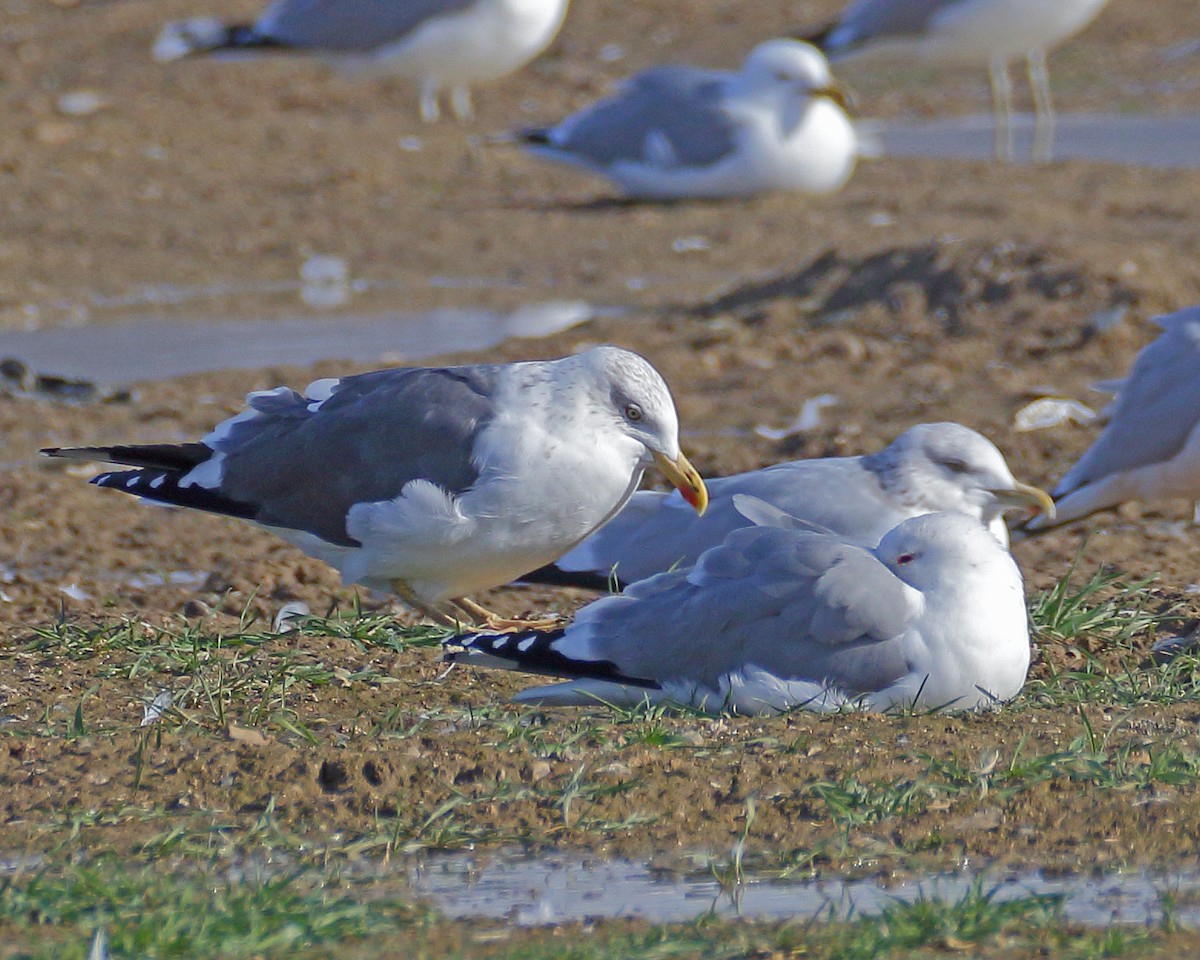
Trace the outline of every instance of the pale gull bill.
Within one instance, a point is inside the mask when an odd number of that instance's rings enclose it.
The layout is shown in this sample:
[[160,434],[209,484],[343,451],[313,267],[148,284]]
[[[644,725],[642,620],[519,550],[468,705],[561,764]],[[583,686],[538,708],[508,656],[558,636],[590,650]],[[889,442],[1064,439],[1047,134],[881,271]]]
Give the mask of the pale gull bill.
[[708,503],[705,485],[679,448],[677,412],[666,382],[647,360],[626,350],[604,345],[560,360],[494,365],[390,369],[311,384],[304,395],[285,387],[249,394],[247,410],[220,424],[198,443],[46,449],[48,456],[119,463],[136,469],[100,474],[91,482],[155,501],[235,516],[256,522],[337,569],[345,580],[392,592],[439,623],[457,623],[447,601],[482,622],[501,623],[467,596],[507,582],[558,557],[615,515],[634,492],[647,466],[656,465],[699,512]]
[[[1164,331],[1139,353],[1126,380],[1120,382],[1111,418],[1096,440],[1054,488],[1059,525],[1132,500],[1152,501],[1179,498],[1200,500],[1200,306],[1155,319]],[[1052,526],[1051,517],[1039,517],[1026,526],[1029,531]]]
[[1048,50],[1086,28],[1099,13],[1108,0],[855,0],[834,21],[818,33],[805,36],[836,62],[865,54],[891,53],[945,61],[987,62],[989,68],[996,125],[996,155],[1011,160],[1013,153],[1011,126],[1013,91],[1008,69],[1010,61],[1024,56],[1034,100],[1036,120],[1034,160],[1049,160],[1052,152],[1055,114],[1052,103],[1046,57]]
[[638,581],[654,574],[695,563],[702,552],[721,543],[729,533],[750,523],[734,505],[736,495],[757,497],[791,515],[869,548],[875,546],[888,531],[906,518],[939,511],[961,512],[985,523],[1002,544],[1009,542],[1003,512],[1015,508],[1053,510],[1048,494],[1015,480],[1001,452],[981,434],[955,422],[912,426],[881,451],[865,456],[801,460],[708,481],[710,507],[702,518],[696,518],[679,495],[638,491],[619,516],[551,565],[526,576],[526,581],[604,590]]
[[439,93],[449,88],[452,108],[460,120],[473,117],[469,85],[489,81],[511,74],[543,52],[557,35],[567,12],[568,0],[284,0],[274,0],[253,24],[228,24],[207,17],[169,23],[158,36],[152,52],[157,61],[169,61],[196,54],[274,52],[292,52],[319,55],[349,69],[373,69],[398,75],[419,83],[421,119],[432,122],[440,116]]
[[769,714],[795,708],[817,710],[978,709],[1012,699],[1022,688],[1031,658],[1022,578],[1011,556],[974,517],[940,512],[902,521],[872,551],[835,535],[807,530],[781,512],[751,497],[737,498],[758,525],[734,531],[722,544],[703,553],[695,567],[656,576],[583,608],[569,626],[544,633],[462,635],[447,643],[450,661],[565,677],[566,682],[524,690],[515,700],[540,705],[674,703],[712,712]]
[[681,66],[662,66],[633,76],[618,93],[579,112],[553,127],[529,130],[517,135],[536,155],[576,165],[611,179],[628,197],[654,199],[741,197],[775,189],[822,193],[838,190],[849,178],[857,158],[857,136],[845,109],[846,101],[823,56],[810,45],[783,39],[760,44],[748,55],[740,71],[732,73]]

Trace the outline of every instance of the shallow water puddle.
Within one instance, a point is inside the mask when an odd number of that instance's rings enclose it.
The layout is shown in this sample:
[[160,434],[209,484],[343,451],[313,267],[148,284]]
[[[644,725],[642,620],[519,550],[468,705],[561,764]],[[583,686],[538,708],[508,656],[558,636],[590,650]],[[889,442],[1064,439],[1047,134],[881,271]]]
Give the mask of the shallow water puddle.
[[328,314],[258,321],[172,320],[159,319],[24,331],[0,331],[0,357],[16,357],[36,371],[106,383],[141,381],[230,368],[255,368],[276,365],[306,365],[325,360],[382,362],[418,359],[450,350],[484,349],[510,337],[544,337],[594,318],[622,313],[624,308],[598,307],[579,301],[548,301],[529,304],[507,314],[481,309],[444,308],[420,313],[391,312]]
[[[1200,168],[1200,116],[1156,116],[1109,114],[1074,114],[1058,116],[1053,154],[1054,160],[1084,160],[1163,168]],[[917,122],[866,122],[861,126],[867,139],[881,155],[895,157],[921,157],[989,160],[993,155],[993,119],[990,114]],[[1019,162],[1026,162],[1030,156],[1033,138],[1033,118],[1024,114],[1014,119],[1014,150]]]
[[965,873],[928,875],[883,885],[873,880],[763,881],[724,889],[716,879],[689,877],[657,870],[647,861],[590,859],[579,855],[555,855],[534,859],[506,855],[485,859],[462,854],[433,858],[410,870],[410,891],[451,918],[506,918],[522,926],[548,925],[592,918],[640,918],[655,922],[682,922],[707,914],[779,920],[792,917],[839,918],[876,915],[893,903],[924,898],[954,902],[966,896],[978,881],[998,902],[1037,895],[1061,898],[1065,919],[1093,927],[1114,923],[1143,924],[1162,920],[1164,896],[1173,899],[1172,918],[1185,927],[1200,927],[1200,875],[1190,873],[1155,875],[1141,872],[1090,877],[1048,877],[1037,871],[1006,875]]

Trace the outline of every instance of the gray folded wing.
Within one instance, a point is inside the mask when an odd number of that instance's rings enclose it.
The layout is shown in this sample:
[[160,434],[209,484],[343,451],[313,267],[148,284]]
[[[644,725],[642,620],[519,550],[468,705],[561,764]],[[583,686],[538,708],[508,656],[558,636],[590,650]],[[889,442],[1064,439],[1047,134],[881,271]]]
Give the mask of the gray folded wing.
[[735,476],[707,481],[710,500],[708,511],[699,518],[677,493],[639,492],[622,512],[580,546],[557,561],[556,566],[563,571],[591,570],[604,577],[614,572],[622,583],[630,583],[679,566],[690,566],[706,550],[721,543],[732,532],[750,523],[735,507],[734,496],[745,495],[758,498],[799,519],[824,527],[850,541],[873,547],[885,533],[910,514],[887,496],[874,474],[863,467],[861,457],[790,462]]
[[720,161],[737,148],[737,125],[722,109],[723,89],[729,74],[683,66],[667,66],[648,70],[631,78],[621,92],[567,119],[552,132],[552,146],[601,168],[620,162],[647,162],[647,138],[660,137],[666,140],[680,166],[707,166]]
[[899,39],[919,36],[926,31],[935,17],[967,0],[861,0],[852,4],[845,10],[829,36],[830,52],[834,53],[876,40]]
[[1140,352],[1127,379],[1122,386],[1110,422],[1089,449],[1055,487],[1054,496],[1060,497],[1109,475],[1172,459],[1181,452],[1194,428],[1200,423],[1200,308],[1159,320],[1165,331]]
[[910,672],[899,638],[913,623],[921,608],[921,598],[867,551],[829,535],[755,526],[734,533],[719,547],[707,552],[694,569],[658,576],[634,585],[624,595],[606,598],[582,610],[560,647],[566,654],[574,644],[585,658],[609,660],[623,676],[718,688],[722,677],[754,665],[780,678],[828,684],[854,696],[883,689]]
[[480,0],[276,0],[263,13],[255,25],[255,32],[289,46],[349,53],[365,53],[399,40],[430,19],[459,12],[472,6]]
[[268,525],[307,531],[333,543],[354,544],[345,531],[346,514],[355,503],[395,499],[410,480],[425,479],[454,494],[468,489],[479,476],[471,457],[476,439],[495,415],[495,390],[500,367],[480,367],[395,369],[348,377],[338,381],[329,397],[318,403],[285,388],[253,396],[250,401],[259,416],[230,422],[205,441],[222,455],[220,489],[227,497],[258,507],[254,519]]

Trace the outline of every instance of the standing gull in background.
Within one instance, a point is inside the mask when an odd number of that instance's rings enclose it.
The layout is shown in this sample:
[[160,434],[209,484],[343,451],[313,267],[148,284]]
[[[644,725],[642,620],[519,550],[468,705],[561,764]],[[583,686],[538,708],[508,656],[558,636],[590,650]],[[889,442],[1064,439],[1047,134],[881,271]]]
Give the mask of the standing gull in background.
[[326,56],[352,68],[365,67],[393,73],[419,83],[421,119],[432,122],[440,116],[438,97],[442,88],[450,87],[452,108],[460,120],[473,117],[469,84],[494,80],[516,71],[545,50],[560,30],[569,0],[274,0],[253,25],[230,25],[208,17],[170,23],[160,32],[152,53],[160,63],[199,53],[292,51]]
[[866,53],[913,53],[926,59],[950,61],[986,61],[989,66],[996,126],[996,156],[1012,159],[1012,83],[1007,69],[1012,59],[1025,56],[1036,115],[1033,159],[1049,160],[1052,152],[1055,120],[1046,59],[1048,50],[1084,29],[1098,14],[1108,0],[854,0],[838,19],[817,34],[805,38],[820,47],[835,62]]
[[796,190],[820,193],[837,190],[846,182],[856,164],[857,140],[841,91],[834,82],[826,60],[814,47],[791,40],[773,40],[755,47],[737,73],[668,65],[634,75],[614,97],[597,102],[551,128],[529,130],[516,135],[538,155],[578,165],[610,178],[630,197],[654,199],[745,196],[769,190]]
[[[1200,307],[1193,307],[1155,320],[1165,331],[1139,353],[1127,379],[1121,382],[1111,419],[1089,449],[1054,488],[1059,525],[1130,500],[1158,500],[1174,498],[1200,499]],[[1025,528],[1032,531],[1052,526],[1054,517],[1038,517]]]
[[756,498],[737,497],[738,505],[758,525],[734,531],[723,544],[706,551],[692,569],[659,575],[583,608],[569,626],[545,633],[479,634],[455,637],[448,660],[567,677],[568,682],[523,691],[515,700],[542,705],[678,703],[709,711],[767,714],[799,706],[822,711],[850,705],[880,711],[910,707],[972,709],[1012,698],[1021,690],[1031,657],[1021,576],[1011,556],[975,518],[941,512],[904,520],[871,551],[831,534],[793,528],[798,522]]
[[501,622],[465,596],[507,582],[561,555],[617,513],[635,490],[646,467],[654,463],[701,513],[708,502],[704,483],[679,449],[677,413],[670,393],[660,374],[641,356],[613,347],[598,347],[565,359],[498,365],[393,369],[312,383],[303,396],[286,387],[249,394],[247,411],[223,422],[199,443],[46,449],[48,456],[119,463],[139,469],[101,474],[91,482],[159,502],[222,513],[255,521],[337,569],[345,580],[392,592],[442,624],[454,624],[444,600],[484,622]]
[[618,517],[554,563],[523,578],[528,581],[602,589],[632,583],[674,568],[694,564],[702,552],[721,543],[731,531],[750,524],[734,505],[738,495],[754,496],[793,516],[870,548],[902,520],[934,511],[962,512],[986,524],[1002,544],[1009,542],[1002,512],[1015,507],[1054,510],[1047,493],[1015,481],[1000,451],[981,434],[954,422],[915,425],[878,453],[865,456],[793,461],[729,477],[708,480],[709,511],[697,519],[679,496],[651,491],[638,492]]

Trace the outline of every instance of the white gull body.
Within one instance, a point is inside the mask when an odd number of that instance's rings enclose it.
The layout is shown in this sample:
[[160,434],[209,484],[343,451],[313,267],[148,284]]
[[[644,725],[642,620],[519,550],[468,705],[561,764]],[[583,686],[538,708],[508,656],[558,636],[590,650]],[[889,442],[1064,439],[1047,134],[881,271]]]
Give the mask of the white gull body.
[[1048,495],[1015,480],[1001,452],[983,435],[958,423],[935,423],[912,426],[880,452],[865,456],[800,460],[708,481],[709,507],[703,517],[696,517],[679,495],[639,490],[619,516],[553,564],[525,577],[527,581],[606,589],[615,584],[629,584],[674,568],[691,566],[705,550],[719,545],[729,533],[750,523],[734,505],[739,494],[757,497],[793,516],[870,548],[903,519],[933,512],[961,512],[985,523],[1002,545],[1009,542],[1003,512],[1014,507],[1048,507]]
[[818,710],[979,709],[1013,698],[1023,685],[1031,657],[1022,579],[1011,556],[977,520],[960,514],[935,513],[902,521],[871,551],[833,535],[793,528],[785,514],[749,497],[738,502],[758,525],[735,531],[719,546],[706,551],[691,569],[658,575],[584,608],[567,628],[546,633],[465,635],[448,643],[451,661],[568,677],[566,682],[522,691],[515,700],[540,705],[677,703],[712,712],[768,714],[795,708]]
[[1007,66],[1020,56],[1026,59],[1038,125],[1035,141],[1035,159],[1047,159],[1052,148],[1054,116],[1046,58],[1049,50],[1086,28],[1106,4],[1108,0],[856,0],[817,40],[833,62],[867,54],[890,54],[914,56],[937,61],[980,61],[989,66],[997,124],[997,153],[1011,158],[1012,86]]
[[206,17],[167,24],[153,45],[155,60],[167,61],[198,53],[243,52],[283,50],[320,55],[351,69],[373,69],[410,79],[420,85],[422,118],[430,122],[440,117],[439,92],[449,88],[455,115],[464,120],[473,116],[469,85],[494,80],[514,72],[543,52],[557,35],[567,12],[567,0],[275,0],[253,25],[233,26]]
[[592,105],[553,127],[526,131],[519,135],[537,155],[583,167],[610,179],[630,198],[664,199],[746,196],[773,189],[823,193],[837,190],[848,180],[857,159],[858,140],[824,56],[810,45],[788,40],[773,40],[755,47],[736,74],[681,66],[658,67],[632,77],[616,95]]
[[656,464],[703,509],[704,485],[678,448],[678,419],[670,392],[658,372],[642,357],[616,347],[599,347],[561,360],[442,368],[402,368],[313,383],[303,395],[284,387],[249,395],[248,410],[224,422],[197,444],[48,449],[49,455],[126,464],[137,469],[101,474],[93,482],[157,501],[234,515],[259,523],[339,570],[345,580],[393,592],[430,614],[442,603],[509,581],[565,552],[618,512],[636,488],[646,466]]

